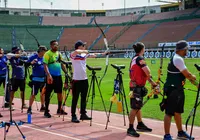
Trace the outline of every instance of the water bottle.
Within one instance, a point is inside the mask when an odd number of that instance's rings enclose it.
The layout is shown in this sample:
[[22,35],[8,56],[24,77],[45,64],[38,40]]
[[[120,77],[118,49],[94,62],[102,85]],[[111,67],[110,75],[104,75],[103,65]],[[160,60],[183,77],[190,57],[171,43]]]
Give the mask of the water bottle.
[[31,124],[32,117],[30,112],[29,114],[28,112],[27,116],[27,120],[28,124]]

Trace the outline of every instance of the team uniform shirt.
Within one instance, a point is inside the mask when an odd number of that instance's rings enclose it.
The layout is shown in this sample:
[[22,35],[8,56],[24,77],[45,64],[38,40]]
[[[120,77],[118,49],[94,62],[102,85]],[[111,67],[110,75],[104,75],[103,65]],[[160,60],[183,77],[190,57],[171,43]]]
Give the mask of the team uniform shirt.
[[10,59],[10,63],[12,67],[12,78],[17,79],[24,79],[25,77],[25,71],[23,63],[21,61],[22,58],[11,57]]
[[168,86],[172,86],[179,87],[184,85],[185,77],[181,72],[186,69],[188,68],[186,67],[183,59],[180,55],[176,54],[175,54],[170,61],[170,63],[168,65],[168,70],[166,84],[164,85]]
[[3,77],[5,78],[6,77],[7,65],[7,60],[8,60],[6,56],[5,55],[1,57],[0,58],[0,77],[4,78]]
[[32,65],[32,79],[33,81],[44,82],[45,78],[45,74],[43,62],[43,57],[41,58],[37,55],[39,54],[32,54],[34,55],[30,56],[27,62],[30,63],[34,60],[36,60],[36,63]]
[[55,52],[53,52],[51,50],[47,51],[44,55],[44,59],[43,62],[48,65],[48,67],[49,71],[52,76],[61,76],[61,63],[60,65],[59,60],[62,60],[63,59],[61,54],[57,51]]
[[130,66],[130,70],[129,75],[131,80],[130,81],[130,88],[137,86],[144,86],[146,84],[147,78],[147,77],[145,73],[142,69],[142,68],[146,66],[146,64],[143,57],[142,56],[138,56],[136,55],[132,60]]
[[81,53],[83,54],[77,54],[74,58],[71,53],[70,56],[72,64],[74,71],[73,76],[73,80],[85,80],[87,79],[86,68],[86,59],[89,55],[90,54],[85,54]]

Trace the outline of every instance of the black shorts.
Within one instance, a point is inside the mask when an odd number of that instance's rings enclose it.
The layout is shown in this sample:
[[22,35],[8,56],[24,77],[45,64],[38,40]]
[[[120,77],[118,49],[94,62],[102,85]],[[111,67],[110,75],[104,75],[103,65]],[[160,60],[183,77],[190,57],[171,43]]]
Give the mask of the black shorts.
[[32,90],[31,95],[37,95],[39,91],[40,92],[41,92],[45,84],[44,82],[32,81],[32,86],[31,84]]
[[24,92],[25,90],[25,80],[23,79],[16,79],[12,78],[11,81],[11,91],[17,91],[18,89],[19,87],[20,89],[20,91]]
[[62,93],[63,84],[62,79],[62,77],[60,76],[52,76],[53,80],[53,83],[51,84],[46,84],[46,93],[50,93],[54,90],[55,93]]
[[1,86],[3,82],[3,86],[5,86],[5,77],[1,77],[0,75],[0,86]]
[[166,87],[165,87],[164,90],[165,94],[167,95],[166,104],[165,112],[167,115],[171,115],[174,116],[174,113],[183,113],[184,111],[184,105],[185,97],[183,88]]
[[141,94],[142,93],[138,93],[134,92],[134,89],[130,91],[133,91],[133,98],[130,98],[130,101],[131,109],[141,109],[143,105],[143,98]]

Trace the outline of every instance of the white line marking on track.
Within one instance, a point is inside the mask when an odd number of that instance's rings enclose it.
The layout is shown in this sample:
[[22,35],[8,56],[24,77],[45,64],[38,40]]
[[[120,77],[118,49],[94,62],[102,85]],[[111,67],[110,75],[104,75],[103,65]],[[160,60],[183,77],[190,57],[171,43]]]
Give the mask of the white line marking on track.
[[23,127],[31,129],[38,131],[47,133],[58,136],[71,139],[76,140],[82,140],[74,137],[72,137],[68,136],[56,133],[44,130],[31,127],[29,126],[23,125],[20,127]]

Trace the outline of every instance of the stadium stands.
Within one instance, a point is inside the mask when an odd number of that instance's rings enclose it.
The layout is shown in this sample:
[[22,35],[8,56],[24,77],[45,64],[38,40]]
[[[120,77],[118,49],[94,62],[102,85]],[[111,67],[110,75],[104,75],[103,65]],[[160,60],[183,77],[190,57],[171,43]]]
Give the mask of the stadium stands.
[[43,21],[42,25],[52,25],[59,26],[74,25],[87,25],[90,21],[91,17],[43,17]]
[[0,23],[0,25],[38,25],[39,17],[35,16],[22,16],[6,15],[0,15],[0,20],[1,18]]
[[[43,17],[43,21],[42,25],[53,25],[58,26],[75,25],[88,25],[86,24],[90,23],[92,17]],[[98,24],[118,24],[131,21],[135,21],[138,17],[139,16],[113,16],[111,17],[96,17],[96,20]],[[94,25],[94,22],[93,23]]]
[[200,19],[194,19],[192,20],[175,21],[173,22],[165,22],[161,24],[154,30],[143,39],[142,40],[146,45],[146,47],[157,47],[158,43],[161,42],[176,42],[177,40],[184,39],[185,36],[195,28],[199,25],[200,21]]
[[96,17],[96,20],[98,24],[118,24],[126,22],[134,21],[137,20],[138,16],[106,16],[104,17]]
[[200,41],[200,27],[192,36],[188,38],[188,40],[193,41]]
[[[87,46],[90,46],[95,39],[101,34],[100,30],[96,27],[91,27],[93,28],[65,28],[64,32],[59,42],[61,47],[65,46],[66,45],[68,46],[67,50],[72,50],[74,49],[74,45],[77,40],[81,40],[87,42]],[[106,34],[106,36],[108,40],[115,34],[120,31],[123,27],[124,26],[112,26],[114,27],[110,27],[110,28]],[[98,49],[103,47],[104,46],[103,39],[102,39],[95,45],[94,49]],[[104,27],[100,27],[104,30],[106,28]]]
[[140,21],[148,21],[157,20],[168,19],[177,17],[186,15],[190,15],[194,10],[196,10],[196,8],[194,9],[190,9],[179,11],[174,11],[168,12],[158,13],[145,15]]
[[117,48],[127,48],[127,46],[131,43],[135,41],[151,28],[156,24],[141,24],[139,25],[133,25],[133,26],[129,28],[129,30],[124,33],[115,43]]
[[12,46],[12,41],[11,28],[5,27],[1,27],[0,25],[0,47],[4,48],[4,50],[10,51]]
[[[40,45],[44,45],[49,48],[49,43],[51,40],[55,40],[57,37],[60,31],[60,28],[51,28],[53,27],[49,28],[39,27],[35,27],[33,28],[29,28],[28,30],[34,35],[35,35],[38,40],[40,44]],[[20,39],[23,44],[25,49],[28,50],[36,50],[37,48],[37,44],[35,40],[26,30],[26,28],[22,27],[23,28],[19,27],[18,27],[14,29],[16,29],[16,36]]]
[[194,14],[199,15],[200,15],[200,7],[199,10]]

